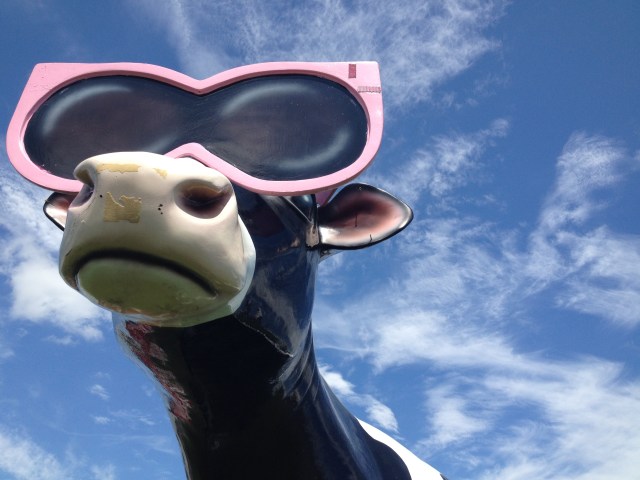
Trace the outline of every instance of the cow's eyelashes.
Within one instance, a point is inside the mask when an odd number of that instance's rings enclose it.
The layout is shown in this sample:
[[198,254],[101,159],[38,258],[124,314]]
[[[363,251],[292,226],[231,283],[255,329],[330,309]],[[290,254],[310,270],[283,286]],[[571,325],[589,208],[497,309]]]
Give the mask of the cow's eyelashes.
[[193,184],[181,185],[176,193],[176,203],[182,210],[198,218],[212,218],[218,215],[227,203],[231,193],[230,188],[217,189],[205,184]]

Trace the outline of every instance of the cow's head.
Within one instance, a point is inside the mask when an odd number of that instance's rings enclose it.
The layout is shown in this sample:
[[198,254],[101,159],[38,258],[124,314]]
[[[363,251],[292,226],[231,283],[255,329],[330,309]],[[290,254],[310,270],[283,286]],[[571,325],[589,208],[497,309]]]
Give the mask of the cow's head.
[[121,152],[92,157],[82,162],[74,172],[84,186],[77,196],[54,194],[45,205],[46,215],[64,230],[60,253],[60,273],[67,283],[95,303],[130,320],[160,326],[190,326],[233,315],[240,321],[264,333],[280,350],[293,351],[307,332],[312,304],[316,265],[322,259],[339,250],[364,248],[391,237],[411,221],[411,211],[406,205],[385,192],[367,185],[353,184],[344,188],[326,205],[319,208],[313,195],[287,197],[260,195],[234,185],[224,175],[190,158],[175,159],[144,152]]

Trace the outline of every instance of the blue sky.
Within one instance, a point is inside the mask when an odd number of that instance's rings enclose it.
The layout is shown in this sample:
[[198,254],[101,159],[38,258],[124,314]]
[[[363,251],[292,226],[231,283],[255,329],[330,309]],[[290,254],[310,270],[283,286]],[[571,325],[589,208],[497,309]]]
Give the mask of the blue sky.
[[[325,377],[354,413],[391,434],[452,479],[636,479],[640,468],[640,188],[640,4],[634,1],[513,2],[457,0],[381,2],[326,0],[295,2],[172,0],[118,0],[110,2],[7,0],[0,5],[0,50],[5,68],[0,80],[0,123],[6,127],[34,63],[132,61],[159,64],[201,78],[238,65],[273,60],[377,60],[381,66],[386,118],[381,154],[361,179],[389,190],[414,206],[415,221],[402,235],[367,251],[341,253],[322,264],[313,324]],[[39,213],[46,195],[14,174],[3,151],[0,155],[0,309],[0,479],[184,479],[180,456],[163,406],[150,381],[122,352],[113,336],[109,317],[61,283],[56,267],[60,233]]]

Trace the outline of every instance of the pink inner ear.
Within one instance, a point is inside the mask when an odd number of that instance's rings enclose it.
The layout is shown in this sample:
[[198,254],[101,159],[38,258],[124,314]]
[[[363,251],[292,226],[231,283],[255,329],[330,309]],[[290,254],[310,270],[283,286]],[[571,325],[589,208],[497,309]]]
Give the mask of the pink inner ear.
[[320,228],[323,245],[339,248],[362,248],[379,242],[397,233],[407,226],[412,219],[411,209],[405,204],[388,193],[371,186],[352,184],[345,187],[327,206],[320,208]]

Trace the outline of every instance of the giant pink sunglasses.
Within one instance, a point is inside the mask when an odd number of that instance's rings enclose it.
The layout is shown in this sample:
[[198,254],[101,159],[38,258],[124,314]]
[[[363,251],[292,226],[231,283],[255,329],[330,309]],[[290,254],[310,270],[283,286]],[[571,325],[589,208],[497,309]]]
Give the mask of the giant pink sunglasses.
[[82,184],[72,176],[74,169],[84,159],[99,154],[122,151],[144,151],[162,154],[174,158],[191,157],[221,172],[233,182],[255,192],[273,195],[299,195],[330,190],[353,179],[370,164],[380,145],[383,123],[382,99],[378,66],[375,62],[332,63],[278,62],[252,65],[232,69],[203,80],[197,80],[172,70],[153,65],[130,63],[93,64],[38,63],[31,74],[8,129],[7,148],[11,162],[24,177],[41,187],[64,193],[78,193]]

